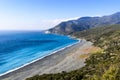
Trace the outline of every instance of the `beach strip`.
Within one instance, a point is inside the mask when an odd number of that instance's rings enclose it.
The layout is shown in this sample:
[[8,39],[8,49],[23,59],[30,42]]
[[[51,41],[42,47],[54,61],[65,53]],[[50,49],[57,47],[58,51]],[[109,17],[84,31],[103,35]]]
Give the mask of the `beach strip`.
[[[55,73],[60,72],[65,70],[60,67],[62,66],[58,64],[62,64],[60,63],[65,61],[62,60],[65,60],[70,54],[71,56],[71,52],[74,53],[72,52],[77,50],[75,49],[77,49],[81,46],[87,42],[83,40],[80,41],[82,42],[75,43],[59,50],[52,53],[48,55],[43,58],[36,60],[32,61],[32,62],[25,65],[21,67],[16,69],[17,70],[14,70],[1,76],[0,75],[0,80],[23,80],[27,78],[28,77],[29,77],[33,76],[37,74],[50,73]],[[84,61],[81,65],[83,66],[84,65]],[[71,70],[73,69],[68,69],[68,71]],[[59,69],[55,69],[53,68],[56,68],[56,67]],[[67,66],[65,63],[66,67],[67,67]],[[53,69],[54,69],[55,70],[51,70]]]

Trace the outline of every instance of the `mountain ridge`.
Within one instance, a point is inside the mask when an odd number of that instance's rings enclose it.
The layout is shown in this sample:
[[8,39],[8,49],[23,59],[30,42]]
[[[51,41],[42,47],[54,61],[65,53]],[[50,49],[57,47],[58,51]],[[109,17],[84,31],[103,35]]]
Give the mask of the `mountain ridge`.
[[73,34],[70,36],[73,36],[77,38],[82,38],[87,40],[93,42],[93,44],[101,49],[100,51],[96,52],[89,53],[89,55],[82,55],[87,57],[85,61],[85,66],[81,68],[68,72],[64,71],[60,73],[55,73],[39,75],[34,76],[26,79],[27,80],[120,80],[120,62],[120,30],[120,25],[110,25],[108,26],[103,26],[94,28],[87,30],[81,31]]
[[118,13],[115,13],[111,15],[99,17],[95,16],[97,17],[90,17],[88,16],[79,18],[76,20],[71,20],[63,22],[62,22],[54,27],[48,30],[50,33],[60,34],[67,35],[71,34],[75,32],[81,31],[93,28],[93,27],[106,26],[107,25],[120,24],[120,12],[116,12]]

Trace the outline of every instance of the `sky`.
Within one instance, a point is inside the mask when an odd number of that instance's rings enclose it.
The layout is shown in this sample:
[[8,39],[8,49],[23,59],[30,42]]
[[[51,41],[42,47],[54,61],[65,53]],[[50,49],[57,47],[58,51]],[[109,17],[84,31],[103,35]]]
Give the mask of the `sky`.
[[120,12],[120,0],[0,0],[0,30],[45,30],[53,27],[59,24],[60,22],[69,20],[74,19],[75,19],[86,16],[98,16],[109,15],[118,12]]

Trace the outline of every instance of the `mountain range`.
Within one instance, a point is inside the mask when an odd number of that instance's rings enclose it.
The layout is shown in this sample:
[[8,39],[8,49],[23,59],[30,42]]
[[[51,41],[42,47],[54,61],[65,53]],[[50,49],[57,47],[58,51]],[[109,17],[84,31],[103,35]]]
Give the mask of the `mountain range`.
[[[89,50],[94,51],[87,54],[86,55],[86,49],[84,49],[85,53],[77,58],[79,61],[80,59],[80,57],[85,58],[85,66],[81,68],[68,72],[64,71],[60,73],[55,73],[39,75],[34,76],[26,79],[27,80],[120,80],[120,25],[118,24],[114,24],[116,25],[109,25],[105,26],[97,27],[90,29],[77,32],[74,33],[70,36],[74,36],[76,38],[84,39],[93,43],[93,45],[100,49],[97,52],[94,47],[94,49],[92,49],[88,48],[87,50]],[[71,63],[73,68],[74,63]],[[80,52],[79,52],[80,54],[82,53]],[[76,55],[75,52],[74,54]],[[79,63],[78,65],[80,65]]]
[[50,33],[54,33],[58,34],[69,35],[75,32],[86,30],[96,27],[104,26],[109,25],[120,24],[120,12],[116,12],[118,13],[115,13],[111,15],[99,17],[83,17],[79,18],[76,20],[71,20],[64,22],[62,22],[54,27],[48,30]]

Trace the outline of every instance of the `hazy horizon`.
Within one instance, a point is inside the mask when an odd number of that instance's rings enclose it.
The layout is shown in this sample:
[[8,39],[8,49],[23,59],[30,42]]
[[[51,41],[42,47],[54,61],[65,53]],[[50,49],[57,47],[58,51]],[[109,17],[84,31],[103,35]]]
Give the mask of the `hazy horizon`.
[[75,19],[86,16],[100,16],[109,15],[114,13],[119,12],[120,8],[120,4],[119,6],[120,1],[106,0],[70,0],[1,0],[0,3],[0,12],[1,10],[0,17],[0,31],[3,30],[39,30],[43,30],[48,29],[53,27],[62,21],[66,21],[68,20]]

